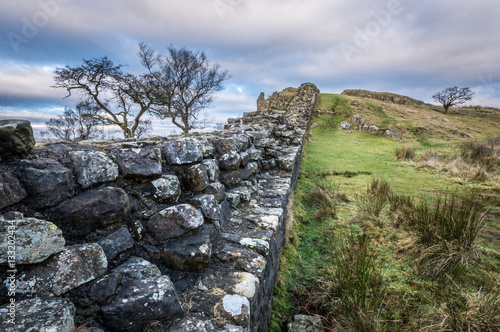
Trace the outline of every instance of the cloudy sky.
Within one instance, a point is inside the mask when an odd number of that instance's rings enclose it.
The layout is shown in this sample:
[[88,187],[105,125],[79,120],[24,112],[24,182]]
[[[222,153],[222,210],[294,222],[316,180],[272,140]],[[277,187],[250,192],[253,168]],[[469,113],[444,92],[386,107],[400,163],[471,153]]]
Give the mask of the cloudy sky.
[[[353,88],[392,92],[431,102],[430,96],[448,86],[470,86],[476,93],[472,104],[500,107],[500,2],[491,0],[309,0],[140,0],[0,0],[0,118],[19,118],[31,120],[38,133],[45,121],[61,113],[65,106],[74,107],[78,99],[64,99],[65,91],[52,88],[54,68],[81,64],[83,59],[107,56],[117,64],[127,65],[126,70],[140,74],[141,70],[137,55],[141,41],[162,52],[170,45],[204,51],[210,60],[228,70],[231,76],[218,96],[209,112],[216,123],[255,109],[255,101],[261,91],[268,95],[277,90],[307,82],[314,82],[322,92],[337,93]],[[171,134],[171,126],[165,122],[154,122],[155,133]]]

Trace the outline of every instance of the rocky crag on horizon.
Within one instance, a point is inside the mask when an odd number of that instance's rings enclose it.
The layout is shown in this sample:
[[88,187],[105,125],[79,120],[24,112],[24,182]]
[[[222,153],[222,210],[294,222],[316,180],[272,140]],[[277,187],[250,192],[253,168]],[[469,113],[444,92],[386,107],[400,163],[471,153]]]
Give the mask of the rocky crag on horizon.
[[[228,121],[225,131],[137,141],[109,142],[55,143],[35,148],[29,134],[30,129],[25,122],[0,121],[0,277],[3,283],[0,297],[1,331],[53,329],[59,331],[74,331],[75,326],[87,326],[87,331],[141,331],[158,326],[167,331],[267,331],[272,295],[283,241],[288,197],[295,187],[305,135],[319,90],[313,84],[305,83],[297,89],[288,88],[267,100],[259,96],[259,110]],[[16,267],[15,326],[9,323],[10,304],[8,270]],[[15,234],[15,256],[13,260],[8,243]]]

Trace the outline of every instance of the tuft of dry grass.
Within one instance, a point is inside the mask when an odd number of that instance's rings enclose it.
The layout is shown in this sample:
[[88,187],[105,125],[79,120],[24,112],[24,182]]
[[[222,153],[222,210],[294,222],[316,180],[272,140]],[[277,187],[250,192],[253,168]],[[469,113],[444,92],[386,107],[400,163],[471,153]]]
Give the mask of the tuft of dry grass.
[[395,153],[396,160],[413,160],[416,154],[416,148],[410,145],[403,145],[405,146],[396,148]]
[[315,179],[313,188],[310,190],[306,196],[306,201],[317,208],[314,217],[320,219],[329,217],[334,218],[336,217],[338,205],[338,186],[336,186],[329,181],[319,178]]
[[382,211],[386,205],[391,191],[389,185],[386,181],[375,179],[373,179],[367,189],[366,194],[362,196],[356,201],[356,205],[358,213],[358,218],[363,219],[377,221]]
[[469,331],[496,332],[500,331],[500,285],[487,292],[481,289],[472,293],[461,290],[454,296],[449,296],[448,301],[443,303],[426,315],[423,320],[428,323],[421,329],[424,331],[434,331],[438,332],[453,331]]

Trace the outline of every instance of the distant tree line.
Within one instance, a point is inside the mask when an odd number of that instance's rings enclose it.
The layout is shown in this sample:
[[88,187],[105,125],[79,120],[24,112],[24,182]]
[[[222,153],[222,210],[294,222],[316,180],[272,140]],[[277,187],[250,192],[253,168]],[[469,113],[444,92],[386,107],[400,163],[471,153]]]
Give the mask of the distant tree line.
[[141,42],[138,57],[145,70],[142,74],[125,73],[122,69],[123,65],[116,65],[106,56],[83,61],[81,65],[55,69],[55,88],[67,89],[68,94],[66,98],[77,92],[81,99],[74,110],[67,109],[57,119],[50,119],[47,123],[49,130],[59,139],[70,140],[94,138],[102,134],[101,126],[115,125],[119,127],[125,138],[139,137],[151,130],[151,120],[142,120],[146,114],[161,119],[170,119],[174,125],[181,129],[184,134],[197,127],[197,123],[200,111],[209,107],[214,100],[214,93],[222,89],[222,84],[229,76],[226,70],[222,70],[218,64],[211,64],[203,52],[194,52],[184,48],[169,47],[166,54],[158,52]]

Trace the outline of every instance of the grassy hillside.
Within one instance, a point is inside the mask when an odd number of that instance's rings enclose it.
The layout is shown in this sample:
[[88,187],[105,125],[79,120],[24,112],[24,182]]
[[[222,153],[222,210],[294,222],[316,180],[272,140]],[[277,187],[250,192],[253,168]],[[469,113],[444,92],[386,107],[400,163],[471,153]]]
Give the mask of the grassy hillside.
[[[430,105],[407,106],[373,99],[331,94],[320,94],[309,141],[305,146],[303,161],[294,201],[294,226],[288,230],[287,242],[282,254],[279,277],[275,291],[271,331],[281,331],[295,314],[320,314],[328,331],[500,331],[500,139],[490,139],[500,135],[500,109],[470,108],[453,109],[445,116],[438,107]],[[403,135],[400,141],[379,134],[339,129],[339,122],[350,119],[353,115],[359,115],[369,123],[382,129],[394,127]]]

